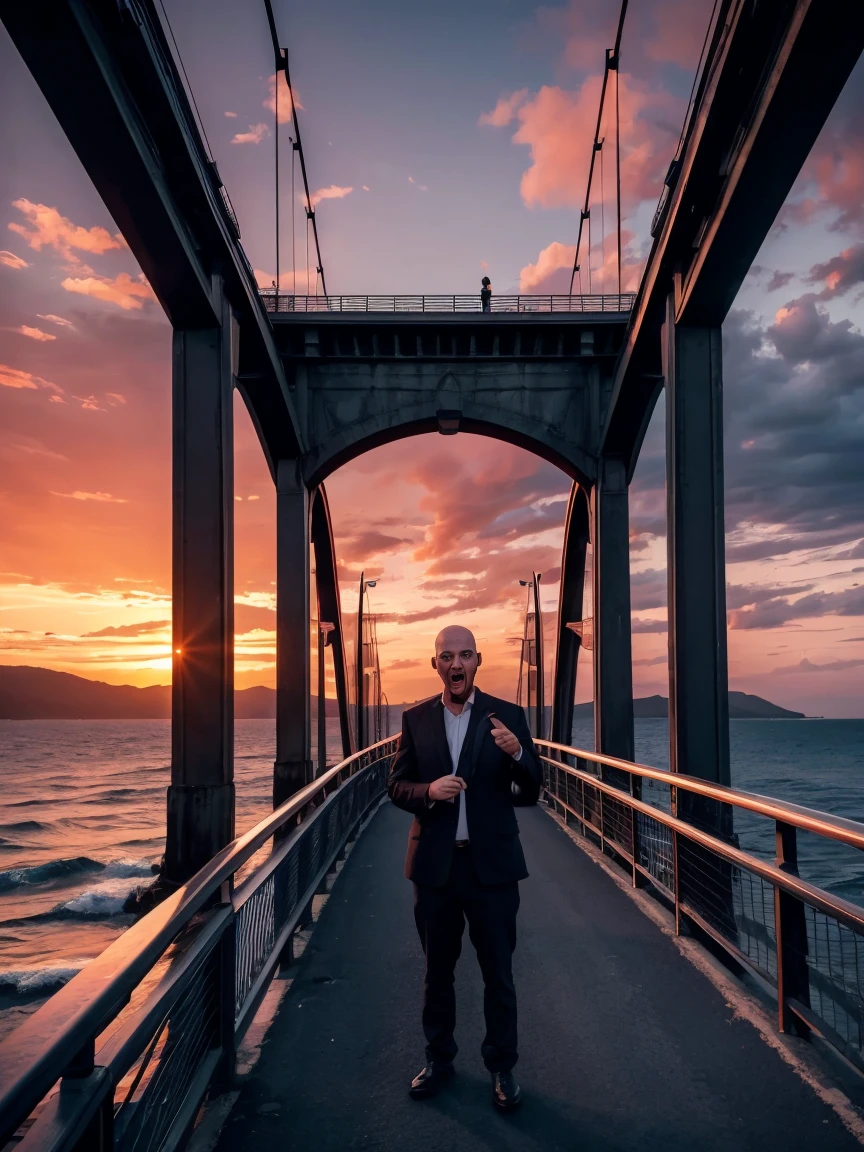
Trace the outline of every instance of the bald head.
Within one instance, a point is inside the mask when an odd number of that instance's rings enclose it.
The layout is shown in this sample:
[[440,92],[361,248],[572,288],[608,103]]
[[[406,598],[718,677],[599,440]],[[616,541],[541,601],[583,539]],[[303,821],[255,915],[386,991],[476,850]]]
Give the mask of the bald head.
[[476,642],[473,633],[468,629],[460,625],[449,625],[440,631],[435,640],[435,646],[436,656],[446,648],[451,650],[470,649],[476,651]]
[[444,628],[438,635],[435,642],[435,654],[431,662],[444,684],[444,696],[455,704],[464,703],[470,695],[473,689],[476,672],[482,661],[481,655],[477,652],[475,638],[470,630],[460,625],[451,625]]

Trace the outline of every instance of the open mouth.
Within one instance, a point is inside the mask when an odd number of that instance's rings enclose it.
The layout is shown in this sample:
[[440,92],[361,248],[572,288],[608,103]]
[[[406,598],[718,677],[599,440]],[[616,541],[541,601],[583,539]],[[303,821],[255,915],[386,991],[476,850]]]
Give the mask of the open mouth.
[[454,690],[458,692],[465,684],[465,676],[464,672],[452,671],[449,676],[451,687]]

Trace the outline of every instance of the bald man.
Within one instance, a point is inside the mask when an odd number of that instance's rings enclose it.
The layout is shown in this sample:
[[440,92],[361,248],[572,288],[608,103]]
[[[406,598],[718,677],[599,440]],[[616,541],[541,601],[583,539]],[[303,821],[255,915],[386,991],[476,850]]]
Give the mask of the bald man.
[[443,682],[443,692],[404,713],[401,739],[387,785],[391,802],[415,816],[409,834],[405,874],[413,883],[415,920],[426,960],[422,1020],[426,1043],[426,1065],[410,1084],[410,1095],[418,1100],[434,1095],[451,1076],[456,1053],[454,976],[466,919],[483,977],[486,1032],[480,1052],[492,1079],[492,1101],[500,1111],[511,1111],[521,1104],[521,1092],[512,1071],[517,1059],[517,1016],[512,964],[519,899],[518,881],[528,876],[513,807],[536,804],[541,781],[540,765],[521,707],[482,693],[473,683],[482,659],[470,630],[453,624],[437,635],[432,666]]

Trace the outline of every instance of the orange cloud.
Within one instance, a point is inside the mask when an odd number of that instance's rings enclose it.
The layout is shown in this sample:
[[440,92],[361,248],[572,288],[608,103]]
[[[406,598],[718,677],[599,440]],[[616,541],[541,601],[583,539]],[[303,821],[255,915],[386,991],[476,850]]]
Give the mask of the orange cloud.
[[124,504],[129,502],[122,498],[115,497],[111,494],[99,492],[94,493],[77,490],[71,493],[56,492],[52,490],[51,494],[59,497],[81,501],[90,501],[102,503],[117,503]]
[[311,194],[311,203],[313,207],[317,206],[322,200],[333,199],[342,199],[353,192],[353,187],[346,187],[334,185],[319,189]]
[[554,291],[549,282],[554,278],[558,289],[558,281],[565,279],[559,274],[564,273],[567,283],[560,291],[567,291],[569,287],[569,279],[575,258],[576,246],[555,241],[540,252],[536,263],[527,265],[520,270],[520,292],[527,293],[542,291]]
[[15,222],[9,223],[9,229],[23,237],[31,248],[38,250],[48,246],[67,256],[72,256],[74,250],[100,254],[110,250],[127,247],[125,241],[119,233],[112,235],[103,227],[96,226],[89,229],[76,225],[61,214],[57,208],[35,203],[23,198],[13,201],[13,205],[26,217],[27,225]]
[[[278,74],[279,82],[279,116],[277,121],[281,124],[293,121],[291,105],[292,93],[287,84],[285,72],[281,70]],[[275,114],[276,108],[276,83],[277,75],[271,75],[268,79],[269,94],[263,102],[263,106]],[[303,110],[303,106],[295,90],[293,97],[297,109]]]
[[250,125],[247,131],[243,133],[238,133],[233,136],[231,142],[233,144],[258,144],[269,134],[269,130],[266,124],[259,123],[254,125]]
[[113,279],[96,276],[77,278],[68,277],[62,281],[61,286],[66,291],[92,297],[118,306],[124,310],[140,310],[143,306],[142,301],[156,299],[152,289],[142,274],[135,278],[126,273],[121,273]]
[[47,342],[56,340],[56,336],[46,333],[38,328],[22,324],[15,328],[6,329],[21,335],[34,340],[42,342]]
[[27,262],[10,251],[6,250],[0,250],[0,264],[16,270],[19,270],[30,266]]
[[0,386],[4,386],[9,388],[34,390],[40,388],[46,388],[52,390],[57,394],[62,393],[63,389],[49,381],[27,371],[16,369],[0,363]]

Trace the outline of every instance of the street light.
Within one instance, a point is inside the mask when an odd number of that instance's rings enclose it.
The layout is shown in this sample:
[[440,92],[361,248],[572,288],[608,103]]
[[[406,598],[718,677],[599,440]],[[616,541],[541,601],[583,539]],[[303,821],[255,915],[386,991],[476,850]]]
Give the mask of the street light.
[[[531,580],[519,580],[519,585],[533,591],[534,609],[535,691],[535,736],[539,739],[543,738],[544,718],[543,649],[543,636],[540,600],[540,589],[541,573],[534,572]],[[529,650],[528,706],[530,710],[530,648]],[[527,606],[526,608],[526,625],[527,623]],[[529,590],[529,604],[531,594]]]
[[364,689],[364,597],[367,589],[377,587],[377,580],[365,580],[365,572],[361,572],[359,592],[357,627],[357,653],[356,658],[355,681],[357,720],[356,729],[358,750],[364,747],[365,710]]

